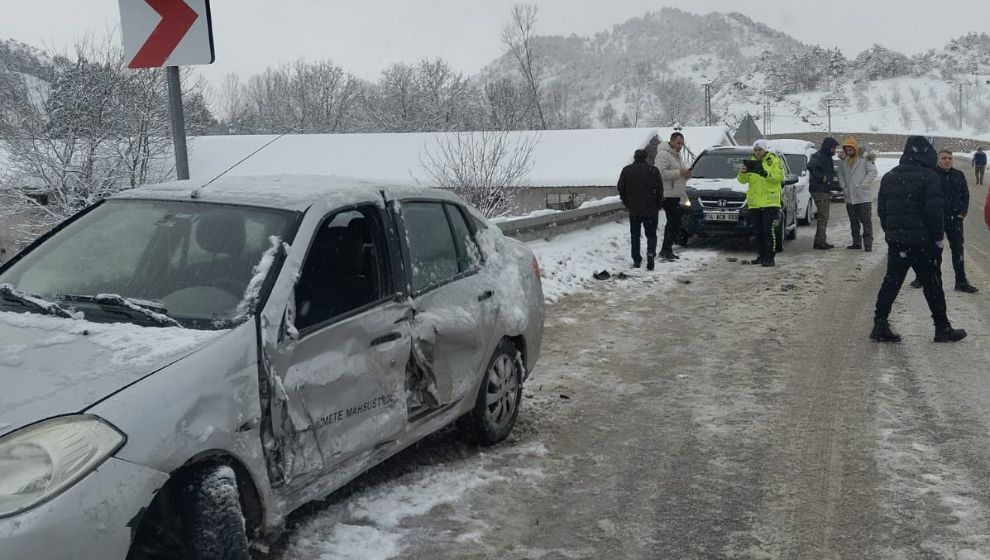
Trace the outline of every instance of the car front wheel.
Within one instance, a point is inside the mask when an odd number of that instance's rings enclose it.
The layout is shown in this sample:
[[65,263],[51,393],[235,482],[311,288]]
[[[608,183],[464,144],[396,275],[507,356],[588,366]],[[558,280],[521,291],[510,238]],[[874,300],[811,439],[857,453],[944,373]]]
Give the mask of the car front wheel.
[[240,502],[240,496],[235,473],[228,465],[216,465],[198,468],[183,475],[158,496],[145,516],[128,556],[128,560],[249,560],[250,556],[245,524]]
[[517,418],[522,396],[522,375],[523,367],[520,352],[507,340],[502,340],[488,363],[473,409],[461,419],[461,428],[470,438],[485,446],[492,445],[505,439],[511,431]]

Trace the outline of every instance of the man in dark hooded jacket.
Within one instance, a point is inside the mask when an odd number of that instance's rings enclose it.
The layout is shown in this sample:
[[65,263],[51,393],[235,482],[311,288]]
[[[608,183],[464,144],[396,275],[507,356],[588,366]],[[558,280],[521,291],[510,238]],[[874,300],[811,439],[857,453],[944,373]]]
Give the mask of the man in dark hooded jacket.
[[814,249],[831,249],[835,247],[826,241],[826,233],[830,212],[830,190],[833,186],[831,182],[833,171],[833,157],[839,144],[834,137],[826,137],[823,141],[819,150],[812,155],[807,165],[809,173],[809,191],[818,211],[818,219],[816,233],[813,246]]
[[647,270],[653,270],[656,251],[659,214],[663,201],[663,185],[659,169],[646,161],[648,155],[646,150],[641,149],[634,152],[634,161],[622,169],[617,185],[620,198],[630,215],[631,251],[634,268],[641,267],[642,257],[640,250],[641,230],[645,230],[647,241]]
[[877,204],[878,214],[888,247],[887,271],[877,297],[874,326],[869,338],[879,342],[898,342],[902,339],[889,328],[888,317],[909,268],[913,268],[922,283],[923,291],[935,325],[934,342],[953,342],[965,339],[967,332],[962,329],[954,329],[947,318],[945,298],[936,264],[940,254],[944,236],[943,191],[937,171],[937,156],[934,148],[923,136],[911,136],[907,140],[900,164],[882,178]]

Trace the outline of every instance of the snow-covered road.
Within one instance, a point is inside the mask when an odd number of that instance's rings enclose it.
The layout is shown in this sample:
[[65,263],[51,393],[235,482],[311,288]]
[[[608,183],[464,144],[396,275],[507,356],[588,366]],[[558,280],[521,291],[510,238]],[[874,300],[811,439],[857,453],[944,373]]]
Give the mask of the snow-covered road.
[[[544,354],[527,387],[518,427],[507,442],[487,450],[460,444],[452,431],[438,434],[394,458],[323,504],[293,518],[293,527],[274,554],[279,559],[653,558],[990,558],[990,382],[986,379],[990,312],[990,235],[980,220],[985,188],[974,187],[967,246],[971,282],[985,289],[978,294],[947,293],[950,317],[971,335],[955,346],[932,344],[930,320],[920,291],[904,287],[891,319],[906,343],[880,346],[867,340],[872,308],[884,267],[884,251],[811,251],[811,228],[802,228],[771,270],[737,263],[749,254],[736,245],[720,243],[684,250],[681,262],[660,265],[654,274],[627,270],[626,224],[609,225],[533,246],[540,255],[549,298]],[[835,203],[829,238],[838,245],[849,241],[843,207]],[[626,271],[628,279],[588,280],[592,270]]]

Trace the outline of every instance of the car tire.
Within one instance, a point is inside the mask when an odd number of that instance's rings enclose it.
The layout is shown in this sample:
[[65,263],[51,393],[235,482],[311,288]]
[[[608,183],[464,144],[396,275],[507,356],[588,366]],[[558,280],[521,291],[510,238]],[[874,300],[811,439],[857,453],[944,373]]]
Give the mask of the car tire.
[[782,208],[777,223],[775,226],[775,245],[774,252],[777,253],[783,252],[784,247],[785,231],[786,213]]
[[244,517],[242,512],[236,476],[232,468],[224,464],[212,467],[198,469],[190,473],[180,492],[179,507],[187,550],[187,558],[194,560],[249,560],[250,556]]
[[812,211],[812,207],[814,206],[814,202],[810,199],[806,207],[805,216],[797,221],[799,225],[811,225],[815,218],[815,212]]
[[464,434],[471,440],[485,446],[493,445],[505,439],[514,427],[522,398],[522,378],[523,366],[520,353],[510,341],[503,339],[496,349],[488,363],[472,410],[460,419],[459,426]]

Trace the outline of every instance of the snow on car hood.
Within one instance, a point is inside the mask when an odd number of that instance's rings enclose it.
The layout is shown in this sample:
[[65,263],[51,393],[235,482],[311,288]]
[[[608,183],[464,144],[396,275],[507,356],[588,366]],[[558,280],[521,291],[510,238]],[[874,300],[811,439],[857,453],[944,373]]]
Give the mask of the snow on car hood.
[[686,184],[686,187],[701,191],[727,189],[741,193],[747,193],[748,189],[748,185],[740,183],[734,178],[720,179],[698,178],[700,179],[689,179]]
[[101,399],[150,373],[195,351],[226,331],[205,331],[189,329],[144,327],[125,323],[104,324],[25,313],[0,312],[0,435],[30,423],[54,416],[82,411]]

